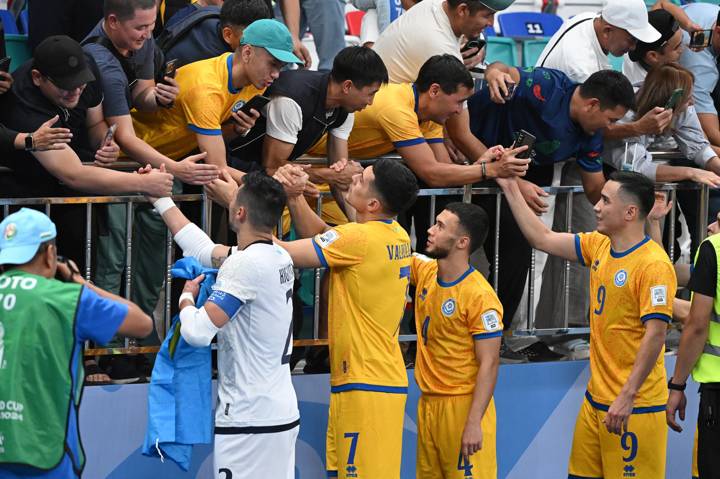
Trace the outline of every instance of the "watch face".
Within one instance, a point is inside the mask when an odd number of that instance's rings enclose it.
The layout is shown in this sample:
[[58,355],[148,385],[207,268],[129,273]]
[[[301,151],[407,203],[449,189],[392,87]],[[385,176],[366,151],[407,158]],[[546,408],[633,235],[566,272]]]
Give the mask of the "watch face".
[[33,140],[32,135],[28,135],[25,139],[25,149],[29,150],[33,149]]

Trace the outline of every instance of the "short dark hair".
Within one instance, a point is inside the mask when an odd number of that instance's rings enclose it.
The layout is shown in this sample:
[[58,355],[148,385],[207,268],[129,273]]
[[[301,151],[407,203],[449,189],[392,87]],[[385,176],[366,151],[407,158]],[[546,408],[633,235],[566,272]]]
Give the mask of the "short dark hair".
[[463,63],[457,58],[448,54],[431,56],[422,66],[419,71],[415,85],[420,93],[428,91],[432,84],[437,83],[445,94],[451,94],[456,93],[460,86],[464,86],[472,90],[474,87],[474,82],[470,73]]
[[243,176],[241,189],[239,188],[236,199],[238,205],[247,208],[249,223],[258,230],[265,232],[272,231],[277,226],[287,202],[287,196],[280,182],[261,171],[254,171]]
[[470,253],[474,252],[484,243],[488,233],[489,221],[488,215],[482,207],[471,203],[454,202],[446,205],[444,209],[457,216],[459,223],[470,239]]
[[148,10],[156,6],[156,0],[104,0],[104,6],[103,8],[104,18],[108,18],[112,14],[116,15],[120,21],[124,21],[134,18],[136,10]]
[[246,27],[257,20],[272,18],[272,13],[269,8],[267,3],[263,0],[225,0],[220,11],[220,22],[221,28],[228,26]]
[[610,176],[610,180],[620,183],[619,193],[637,204],[640,214],[640,219],[645,219],[653,207],[655,200],[655,192],[654,183],[648,178],[640,173],[629,171],[615,171]]
[[343,49],[335,56],[330,76],[333,81],[337,83],[341,83],[347,80],[351,80],[356,88],[362,88],[376,83],[387,84],[389,80],[387,69],[379,55],[374,51],[368,48],[359,46],[351,46]]
[[381,158],[373,164],[374,179],[372,187],[378,193],[385,212],[394,216],[408,209],[415,201],[418,191],[418,184],[417,179],[410,169],[399,161],[386,158]]
[[448,6],[453,9],[457,8],[462,4],[466,4],[471,15],[474,15],[478,11],[482,9],[494,11],[488,7],[482,2],[478,0],[447,0]]
[[586,81],[579,86],[579,91],[581,96],[586,99],[595,98],[599,100],[601,109],[613,109],[618,106],[622,106],[628,109],[634,109],[634,90],[630,82],[622,73],[612,70],[602,70],[592,74]]

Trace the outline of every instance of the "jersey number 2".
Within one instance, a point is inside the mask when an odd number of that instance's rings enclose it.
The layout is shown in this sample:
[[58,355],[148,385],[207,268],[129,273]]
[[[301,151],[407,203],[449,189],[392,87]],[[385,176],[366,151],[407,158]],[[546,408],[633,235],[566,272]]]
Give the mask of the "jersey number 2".
[[[290,350],[292,342],[293,325],[293,321],[291,321],[282,357],[281,358],[281,364],[289,364],[291,357]],[[286,291],[286,303],[292,299],[293,291],[292,287]]]

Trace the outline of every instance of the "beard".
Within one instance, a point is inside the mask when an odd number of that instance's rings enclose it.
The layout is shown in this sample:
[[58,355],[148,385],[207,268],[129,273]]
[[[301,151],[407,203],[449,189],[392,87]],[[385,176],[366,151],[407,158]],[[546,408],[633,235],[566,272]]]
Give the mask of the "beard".
[[425,255],[433,259],[443,259],[448,256],[450,251],[449,248],[443,248],[436,245],[432,250],[426,248]]

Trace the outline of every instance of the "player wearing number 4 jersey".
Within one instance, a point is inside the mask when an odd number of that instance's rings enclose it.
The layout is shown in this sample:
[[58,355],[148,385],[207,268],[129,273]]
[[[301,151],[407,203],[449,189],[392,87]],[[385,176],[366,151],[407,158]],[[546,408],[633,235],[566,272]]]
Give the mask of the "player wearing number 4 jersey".
[[229,207],[229,223],[237,234],[237,247],[217,246],[195,225],[189,222],[169,198],[163,198],[154,202],[186,256],[197,257],[204,266],[220,266],[213,292],[202,307],[196,309],[195,302],[202,276],[187,282],[180,298],[181,335],[191,346],[208,346],[216,334],[218,338],[218,397],[215,414],[214,477],[219,479],[258,478],[290,479],[294,477],[295,443],[299,429],[299,413],[288,364],[292,346],[292,288],[294,280],[293,264],[289,255],[272,241],[273,227],[277,225],[286,203],[286,196],[280,183],[260,172],[246,174]]
[[418,255],[414,256],[411,265],[411,283],[416,285],[415,316],[418,331],[422,331],[422,339],[418,343],[415,377],[422,393],[418,404],[417,479],[497,479],[495,437],[495,409],[492,396],[497,376],[503,311],[497,296],[483,276],[468,264],[470,254],[484,243],[489,218],[479,206],[461,203],[449,203],[437,217],[436,223],[428,230],[427,255],[437,260]]
[[306,239],[281,244],[285,247],[298,267],[330,267],[329,320],[329,339],[331,370],[331,393],[326,454],[328,477],[367,479],[399,479],[400,471],[404,410],[407,390],[407,374],[398,341],[399,326],[403,315],[410,276],[411,247],[408,235],[393,218],[413,202],[417,193],[417,181],[411,172],[399,162],[383,158],[354,177],[346,198],[348,217],[358,221],[331,229],[314,214],[301,195],[288,201],[296,230]]
[[594,206],[598,227],[596,232],[576,235],[552,232],[528,209],[515,181],[500,181],[517,222],[533,247],[584,265],[591,268],[591,325],[590,378],[584,403],[577,419],[569,467],[569,478],[665,478],[667,431],[664,412],[668,396],[663,354],[666,329],[672,315],[672,303],[676,290],[676,280],[673,267],[663,249],[644,234],[644,222],[655,201],[653,183],[638,173],[618,172],[603,187],[600,201]]

